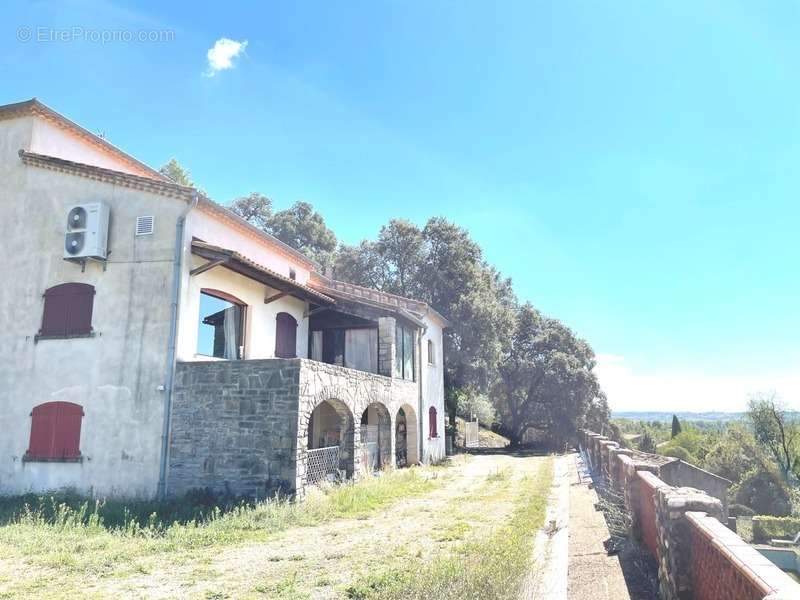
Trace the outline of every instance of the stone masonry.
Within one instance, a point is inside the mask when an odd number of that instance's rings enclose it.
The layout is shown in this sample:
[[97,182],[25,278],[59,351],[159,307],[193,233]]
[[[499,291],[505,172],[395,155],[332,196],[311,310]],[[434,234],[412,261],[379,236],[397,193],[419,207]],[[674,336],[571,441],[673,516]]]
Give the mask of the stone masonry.
[[[318,404],[328,401],[342,418],[344,438],[340,451],[341,467],[350,476],[357,476],[361,445],[359,424],[363,411],[376,402],[389,417],[382,422],[381,456],[385,467],[394,464],[395,428],[398,411],[402,407],[411,423],[417,423],[419,389],[416,383],[304,359],[266,359],[241,361],[211,361],[178,363],[172,415],[168,493],[178,495],[197,488],[208,488],[215,492],[254,497],[265,497],[277,491],[302,493],[306,484],[306,460],[309,417]],[[414,449],[409,442],[409,463],[418,460],[418,435],[413,431]]]

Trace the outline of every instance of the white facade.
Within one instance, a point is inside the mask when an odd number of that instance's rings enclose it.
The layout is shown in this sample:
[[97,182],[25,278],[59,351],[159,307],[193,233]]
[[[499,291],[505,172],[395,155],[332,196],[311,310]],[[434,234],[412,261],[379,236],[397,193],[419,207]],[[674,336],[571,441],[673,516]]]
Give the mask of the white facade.
[[[290,293],[266,304],[279,290],[220,265],[193,276],[189,272],[207,262],[191,252],[193,238],[234,252],[303,286],[311,282],[313,263],[226,216],[193,203],[191,190],[165,185],[144,166],[56,120],[34,113],[4,114],[0,106],[0,207],[5,215],[7,254],[0,269],[5,284],[0,287],[0,440],[0,495],[72,487],[85,494],[153,497],[159,485],[168,383],[173,366],[169,355],[176,244],[182,245],[174,359],[184,362],[209,359],[197,354],[200,293],[205,289],[223,291],[246,304],[243,359],[275,358],[277,313],[288,313],[297,321],[296,356],[309,357],[309,300]],[[423,462],[444,458],[444,409],[442,341],[442,322],[436,315],[422,317],[427,328],[421,338],[418,380],[420,392],[419,413]],[[27,460],[33,408],[46,402],[68,401],[84,408],[80,434],[80,461]],[[71,282],[93,285],[92,337],[61,339],[35,339],[42,324],[43,294],[50,287]],[[89,262],[84,265],[62,260],[67,211],[71,205],[101,201],[111,208],[108,263]],[[136,237],[135,224],[138,216],[154,216],[154,233]],[[429,407],[436,407],[438,437],[430,438]],[[436,361],[428,365],[427,340],[433,340]],[[90,166],[65,166],[46,157],[55,157]],[[19,150],[46,156],[28,160],[21,157]],[[177,239],[178,223],[185,217],[182,239]],[[91,172],[91,165],[111,171]],[[155,184],[141,181],[148,176]]]

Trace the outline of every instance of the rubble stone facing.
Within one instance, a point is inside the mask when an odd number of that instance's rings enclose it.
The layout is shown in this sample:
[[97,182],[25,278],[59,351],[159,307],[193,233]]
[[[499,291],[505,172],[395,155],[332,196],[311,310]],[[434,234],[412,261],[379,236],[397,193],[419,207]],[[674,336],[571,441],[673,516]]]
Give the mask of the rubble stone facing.
[[299,391],[300,361],[278,359],[274,360],[186,362],[177,364],[172,408],[168,492],[172,495],[179,495],[196,488],[208,488],[215,492],[264,498],[277,490],[289,491],[293,488],[295,473],[293,457],[297,433],[297,400]]
[[386,408],[381,424],[381,458],[385,466],[394,466],[395,428],[398,410],[402,407],[413,412],[408,422],[417,423],[419,395],[418,383],[396,379],[305,359],[266,359],[262,360],[186,362],[177,364],[172,409],[168,485],[168,494],[179,495],[193,489],[207,488],[215,492],[262,498],[278,492],[303,493],[306,483],[308,425],[312,410],[322,402],[329,401],[346,423],[345,442],[341,447],[340,464],[348,476],[359,477],[360,425],[362,412],[373,402]]
[[[660,470],[665,467],[672,476],[677,472],[671,460],[634,451],[621,452],[603,444],[605,438],[589,431],[582,431],[579,439],[596,473],[607,473],[616,488],[622,490],[631,519],[631,537],[642,542],[647,550],[658,562],[660,596],[662,600],[786,600],[800,597],[800,586],[721,522],[725,514],[725,506],[721,500],[699,489],[669,485],[660,478]],[[603,452],[607,452],[610,466],[603,470]],[[708,478],[699,477],[696,470],[691,473],[700,482]]]

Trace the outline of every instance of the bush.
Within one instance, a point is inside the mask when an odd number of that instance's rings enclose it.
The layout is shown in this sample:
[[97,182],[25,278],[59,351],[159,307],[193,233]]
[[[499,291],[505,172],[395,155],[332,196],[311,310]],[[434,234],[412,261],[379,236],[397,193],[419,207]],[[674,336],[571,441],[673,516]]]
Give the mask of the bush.
[[766,543],[773,539],[793,539],[800,530],[800,518],[788,517],[760,516],[755,516],[752,520],[752,529],[753,541],[756,543]]
[[497,413],[495,408],[487,396],[470,389],[458,390],[454,392],[456,407],[456,413],[466,421],[471,421],[475,416],[480,424],[487,428],[491,428],[497,421]]
[[740,504],[732,504],[729,508],[729,515],[732,517],[751,517],[755,515],[755,512],[747,506]]
[[781,517],[789,515],[791,511],[790,492],[787,485],[775,470],[763,468],[749,471],[743,478],[740,484],[735,487],[735,502],[750,507],[756,514],[777,516]]
[[681,446],[672,446],[663,452],[663,455],[677,458],[691,464],[696,465],[699,463],[698,459],[687,450]]

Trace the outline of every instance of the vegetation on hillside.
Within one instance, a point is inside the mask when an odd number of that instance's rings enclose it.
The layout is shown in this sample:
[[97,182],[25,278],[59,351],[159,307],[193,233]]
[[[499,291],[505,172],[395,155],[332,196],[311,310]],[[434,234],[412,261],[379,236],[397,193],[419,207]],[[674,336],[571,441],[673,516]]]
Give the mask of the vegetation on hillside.
[[615,419],[614,423],[619,429],[621,442],[628,443],[627,438],[635,436],[635,449],[676,457],[705,469],[731,481],[732,512],[744,515],[750,513],[779,516],[800,515],[800,426],[796,413],[788,412],[773,394],[759,394],[751,398],[747,412],[740,418],[733,417],[728,421],[689,420],[685,418],[675,426],[677,418],[670,424],[665,420],[645,421]]

